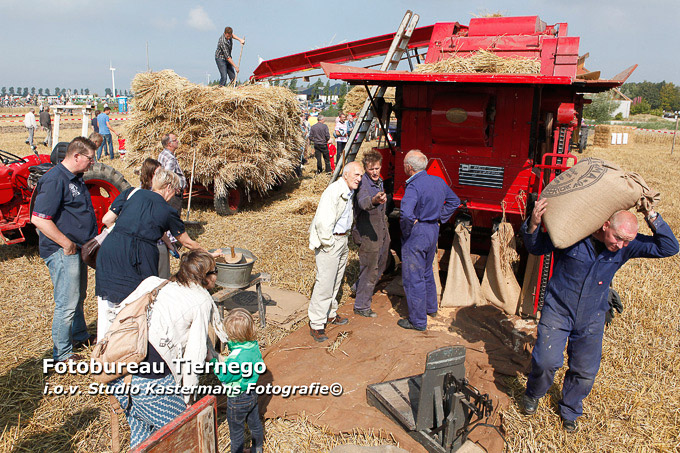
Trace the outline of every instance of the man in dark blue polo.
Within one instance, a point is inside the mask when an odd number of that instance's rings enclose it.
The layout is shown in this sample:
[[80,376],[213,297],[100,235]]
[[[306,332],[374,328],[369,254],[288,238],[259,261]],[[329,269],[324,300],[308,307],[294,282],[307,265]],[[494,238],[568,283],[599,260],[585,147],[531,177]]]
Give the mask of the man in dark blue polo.
[[90,195],[82,177],[94,161],[96,148],[95,144],[85,137],[77,137],[68,146],[64,160],[42,177],[36,188],[36,195],[31,221],[39,229],[39,254],[47,264],[54,289],[55,308],[52,327],[53,355],[55,361],[78,360],[79,356],[73,354],[74,343],[78,345],[93,341],[87,330],[84,317],[83,306],[87,288],[87,267],[81,259],[80,250],[83,244],[96,235],[97,223]]
[[402,276],[404,291],[406,295],[410,317],[398,320],[398,325],[403,328],[424,331],[427,325],[427,315],[434,316],[438,310],[438,303],[432,266],[436,251],[440,224],[448,221],[460,204],[460,200],[442,178],[426,174],[428,159],[423,153],[417,150],[412,150],[406,154],[404,161],[404,171],[408,177],[400,208],[401,215],[400,222],[402,237]]
[[521,230],[527,250],[536,256],[554,252],[553,274],[548,285],[537,333],[537,340],[532,353],[532,364],[523,401],[525,413],[531,415],[535,413],[540,398],[544,396],[552,384],[555,372],[562,366],[564,347],[568,340],[568,369],[565,375],[561,399],[558,406],[564,428],[568,433],[578,430],[577,419],[583,412],[582,400],[590,393],[599,368],[602,354],[602,342],[605,323],[605,314],[609,309],[608,299],[610,283],[618,269],[630,259],[639,257],[650,258],[668,257],[678,253],[678,242],[667,223],[654,210],[646,213],[647,223],[654,234],[650,236],[638,234],[638,222],[634,214],[628,211],[618,211],[599,229],[588,237],[565,249],[556,249],[550,240],[549,235],[539,227],[548,202],[544,199],[537,202],[530,218],[522,225]]
[[371,303],[376,284],[385,270],[388,262],[390,251],[390,237],[388,229],[385,204],[387,200],[380,174],[382,162],[382,156],[378,151],[370,150],[365,153],[362,159],[365,171],[354,199],[355,220],[352,235],[355,244],[359,245],[358,253],[360,265],[359,276],[356,283],[354,313],[366,317],[377,317],[376,313],[371,309]]

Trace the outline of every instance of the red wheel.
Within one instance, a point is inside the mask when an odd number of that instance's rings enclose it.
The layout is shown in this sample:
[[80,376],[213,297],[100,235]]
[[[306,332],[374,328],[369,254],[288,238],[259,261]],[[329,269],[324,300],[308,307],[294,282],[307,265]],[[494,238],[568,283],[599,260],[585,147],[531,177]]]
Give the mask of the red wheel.
[[214,196],[214,206],[217,213],[224,216],[236,214],[243,207],[245,200],[245,195],[240,187],[228,191],[226,196]]
[[121,173],[109,166],[99,163],[94,163],[91,168],[84,176],[84,180],[90,194],[98,225],[98,232],[103,229],[102,219],[104,215],[108,210],[115,199],[120,193],[131,186],[125,179]]

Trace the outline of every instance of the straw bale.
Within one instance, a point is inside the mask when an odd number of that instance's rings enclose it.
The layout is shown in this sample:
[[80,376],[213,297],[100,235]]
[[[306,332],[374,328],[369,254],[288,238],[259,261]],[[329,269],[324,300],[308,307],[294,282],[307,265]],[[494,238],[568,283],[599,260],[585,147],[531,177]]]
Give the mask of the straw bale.
[[249,196],[251,192],[262,194],[294,176],[294,170],[299,163],[299,156],[304,144],[299,122],[300,107],[291,91],[284,88],[259,85],[246,85],[235,87],[207,87],[194,84],[170,70],[157,72],[141,73],[133,78],[132,89],[135,95],[133,102],[133,115],[127,126],[127,141],[129,165],[138,167],[146,157],[157,157],[162,148],[159,141],[164,134],[172,132],[179,137],[181,144],[176,153],[181,166],[188,175],[191,171],[194,153],[196,153],[195,181],[207,186],[212,184],[217,195],[222,197],[230,189],[241,186]]
[[455,55],[440,61],[418,65],[413,72],[422,73],[488,73],[511,74],[540,74],[541,64],[539,59],[518,57],[514,56],[500,56],[492,52],[485,50],[481,50],[476,52],[472,52],[466,55]]
[[[367,98],[367,92],[365,86],[355,86],[347,93],[343,107],[343,112],[348,113],[359,113]],[[395,97],[395,87],[388,87],[384,95],[385,102],[394,103]]]

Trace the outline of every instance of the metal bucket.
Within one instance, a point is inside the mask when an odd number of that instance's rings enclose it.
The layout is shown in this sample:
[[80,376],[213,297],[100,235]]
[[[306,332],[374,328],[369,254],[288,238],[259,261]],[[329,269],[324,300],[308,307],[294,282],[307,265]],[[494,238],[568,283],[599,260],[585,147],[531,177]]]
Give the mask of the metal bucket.
[[[254,264],[257,258],[253,253],[245,249],[238,248],[234,248],[235,253],[241,253],[247,262],[236,264],[222,263],[216,262],[218,272],[216,284],[223,287],[234,288],[243,288],[247,286],[251,279],[251,275]],[[230,256],[231,252],[231,248],[222,248],[221,251],[226,256]]]

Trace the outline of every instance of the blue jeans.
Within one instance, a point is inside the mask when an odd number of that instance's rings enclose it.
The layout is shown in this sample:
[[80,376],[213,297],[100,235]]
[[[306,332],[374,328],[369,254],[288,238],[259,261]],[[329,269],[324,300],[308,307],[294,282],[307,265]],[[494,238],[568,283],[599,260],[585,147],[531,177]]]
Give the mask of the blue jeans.
[[53,352],[54,360],[65,360],[73,354],[73,341],[86,341],[89,337],[84,317],[83,304],[86,296],[87,286],[87,267],[82,260],[79,252],[73,255],[65,255],[62,248],[45,259],[54,288],[54,295],[55,307],[52,326]]
[[227,86],[227,77],[230,83],[235,78],[236,74],[234,66],[230,64],[227,60],[219,58],[215,59],[220,74],[220,78],[219,85],[222,86]]
[[263,427],[259,417],[259,413],[257,401],[257,396],[254,392],[249,394],[245,393],[227,399],[227,419],[230,433],[231,449],[232,453],[242,453],[244,450],[244,441],[245,423],[247,422],[251,433],[252,443],[252,452],[263,452],[263,437],[264,439]]
[[104,150],[104,154],[106,157],[107,153],[106,148],[108,147],[110,154],[110,158],[113,159],[114,157],[114,152],[112,140],[112,136],[109,132],[109,134],[102,134],[103,138],[103,142],[97,150],[97,160],[101,159],[102,150]]

